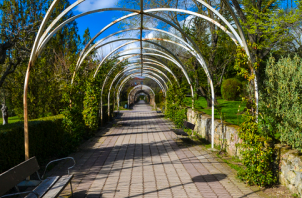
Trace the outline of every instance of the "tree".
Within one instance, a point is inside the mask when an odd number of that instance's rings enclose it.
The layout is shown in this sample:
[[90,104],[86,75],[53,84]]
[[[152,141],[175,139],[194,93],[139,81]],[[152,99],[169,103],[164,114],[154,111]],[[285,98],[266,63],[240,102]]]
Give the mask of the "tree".
[[298,10],[293,10],[287,13],[281,6],[282,1],[274,0],[244,0],[240,1],[236,0],[232,0],[233,5],[240,20],[242,25],[247,36],[247,40],[249,49],[251,53],[251,61],[252,65],[250,66],[251,74],[254,69],[256,72],[256,76],[261,84],[261,76],[259,71],[263,71],[265,67],[265,63],[263,60],[267,59],[267,55],[274,49],[278,49],[285,42],[290,38],[289,30],[294,26],[299,18],[299,14]]
[[[51,115],[57,115],[68,103],[61,98],[66,89],[66,85],[71,83],[71,73],[75,67],[78,51],[78,46],[81,42],[77,33],[78,31],[76,22],[72,22],[56,33],[50,40],[42,51],[34,66],[31,70],[32,77],[29,80],[28,100],[29,116],[31,119]],[[25,62],[20,65],[19,69],[15,71],[15,75],[11,79],[7,85],[7,87],[14,88],[9,91],[11,91],[13,102],[16,114],[20,117],[23,117],[23,105],[22,101],[23,93],[24,78],[27,67],[27,62]],[[66,0],[59,3],[51,16],[51,21],[62,12],[64,9],[70,5],[68,1]],[[59,21],[60,22],[74,15],[70,12]]]
[[17,67],[23,63],[27,62],[35,36],[35,32],[37,32],[42,17],[45,9],[47,5],[47,1],[39,0],[34,1],[30,0],[3,0],[2,4],[0,4],[0,28],[0,88],[8,76],[16,71]]
[[88,43],[91,39],[90,31],[89,28],[87,28],[84,33],[83,38],[84,39],[82,43],[83,46],[87,45]]

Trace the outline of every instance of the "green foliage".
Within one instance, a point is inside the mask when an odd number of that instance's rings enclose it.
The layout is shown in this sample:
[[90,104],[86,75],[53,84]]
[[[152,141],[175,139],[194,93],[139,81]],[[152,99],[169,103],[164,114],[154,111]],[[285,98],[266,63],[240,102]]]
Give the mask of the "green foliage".
[[[78,144],[74,144],[72,134],[64,129],[62,122],[63,121],[62,116],[53,116],[55,117],[44,118],[29,122],[30,156],[36,156],[39,161],[48,161],[55,156],[56,158],[68,155],[69,153],[73,151]],[[24,133],[23,122],[19,122],[10,125],[6,128],[1,128],[0,133],[0,143],[1,147],[0,152],[0,173],[24,161]]]
[[261,98],[260,121],[262,125],[264,134],[280,140],[280,141],[292,146],[294,148],[302,149],[302,126],[301,122],[302,118],[302,81],[301,83],[302,75],[302,59],[296,56],[294,58],[286,57],[281,58],[278,62],[272,57],[268,60],[266,70],[266,78],[264,82],[265,88],[261,94]]
[[176,127],[181,128],[183,124],[183,120],[187,118],[187,109],[185,105],[185,86],[182,86],[180,89],[177,85],[173,84],[169,89],[167,92],[167,108],[165,111],[165,115],[169,118],[175,123]]
[[[77,60],[78,47],[77,47],[79,39],[77,32],[77,26],[76,22],[71,22],[58,31],[52,39],[50,39],[36,61],[34,67],[31,68],[31,74],[29,79],[28,98],[28,113],[29,119],[34,119],[59,114],[60,110],[64,108],[66,104],[62,97],[66,91],[65,86],[66,84],[70,84],[72,72]],[[26,61],[21,63],[18,68],[8,80],[6,86],[9,88],[15,112],[20,118],[23,118],[23,96],[24,78],[28,62],[27,58]],[[37,7],[34,5],[41,1],[17,1],[19,2],[23,2],[23,8],[29,9],[27,13],[19,13],[23,15],[22,20],[30,20],[26,23],[37,23],[45,14],[45,10],[52,1],[48,1],[43,2],[43,7]],[[66,0],[62,0],[57,6],[50,18],[50,21],[56,17],[66,8],[71,4]],[[33,35],[30,41],[25,48],[30,49],[33,44],[35,33],[37,31],[31,30]],[[74,15],[70,12],[59,21],[61,22]],[[29,14],[30,9],[33,14]],[[20,29],[28,29],[23,27]],[[24,56],[29,57],[30,54]]]
[[234,78],[230,78],[223,81],[222,84],[221,89],[222,97],[227,100],[234,100],[238,99],[240,92],[242,88],[242,84],[238,79]]
[[277,182],[277,178],[274,172],[273,166],[274,158],[274,151],[271,145],[270,146],[271,139],[263,137],[259,125],[256,121],[256,118],[247,111],[245,116],[245,120],[240,126],[239,132],[239,136],[242,141],[240,145],[241,150],[240,152],[242,159],[243,164],[247,167],[243,169],[238,172],[238,177],[245,182],[251,185],[265,186],[269,186],[274,184]]
[[92,131],[96,131],[98,127],[98,115],[100,99],[101,91],[101,86],[99,82],[94,78],[87,80],[85,94],[83,105],[84,103],[84,109],[82,113],[83,114],[83,118],[87,127],[89,127]]
[[79,107],[75,106],[71,106],[73,107],[68,107],[61,113],[65,116],[64,117],[62,122],[64,130],[70,134],[71,136],[71,143],[75,145],[79,145],[79,144],[83,138],[83,137],[88,138],[89,136],[89,134],[87,134],[88,130],[89,129],[86,129],[85,123],[83,119],[82,111]]

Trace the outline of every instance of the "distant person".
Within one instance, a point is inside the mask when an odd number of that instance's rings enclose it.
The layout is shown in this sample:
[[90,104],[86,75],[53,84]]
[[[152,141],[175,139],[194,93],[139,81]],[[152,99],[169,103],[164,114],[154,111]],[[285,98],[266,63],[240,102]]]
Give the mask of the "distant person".
[[2,104],[2,108],[1,108],[3,120],[3,125],[9,124],[8,123],[8,107],[6,106],[4,105],[6,104]]

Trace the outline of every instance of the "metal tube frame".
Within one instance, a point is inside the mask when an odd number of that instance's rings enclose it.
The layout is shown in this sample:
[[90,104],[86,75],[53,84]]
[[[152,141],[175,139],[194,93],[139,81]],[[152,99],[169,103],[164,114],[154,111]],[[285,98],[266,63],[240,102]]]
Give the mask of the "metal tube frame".
[[140,87],[145,89],[149,89],[153,94],[154,98],[154,105],[156,105],[155,98],[155,94],[152,88],[146,85],[138,85],[134,87],[130,90],[130,91],[128,95],[128,109],[130,106],[130,97],[132,92],[138,88],[140,88]]
[[[46,37],[47,34],[50,38],[49,32],[62,17],[76,6],[85,1],[86,0],[79,0],[74,3],[67,8],[50,24],[44,33],[43,32],[49,19],[49,18],[57,4],[58,4],[59,0],[54,0],[50,6],[41,24],[37,34],[35,40],[31,53],[29,62],[26,74],[24,86],[24,95],[23,99],[24,107],[24,126],[25,160],[29,159],[29,150],[28,127],[27,97],[28,85],[30,74],[30,69],[34,64],[36,58],[38,57],[39,53],[47,42],[48,37]],[[229,22],[216,10],[211,6],[205,2],[201,0],[196,0],[205,6],[213,12],[229,27],[231,31],[244,49],[250,60],[250,55],[246,40],[243,31],[237,18],[232,8],[227,0],[223,0],[235,23],[239,32],[240,37]],[[103,11],[116,10],[135,12],[130,16],[134,16],[138,14],[153,16],[147,12],[157,11],[167,11],[184,12],[178,9],[168,10],[167,8],[159,10],[158,9],[154,9],[143,11],[143,3],[141,0],[141,9],[140,11],[121,8],[119,9],[103,9]],[[256,112],[256,116],[258,116],[258,85],[256,75],[255,76],[254,82],[255,86]],[[79,17],[96,12],[100,12],[101,8],[100,10],[90,11],[76,16]],[[214,142],[214,131],[213,120],[212,123],[212,149]],[[206,16],[201,16],[197,16],[203,18],[210,22],[215,24],[213,19],[209,18],[208,19],[204,18]],[[186,14],[190,14],[197,15],[197,13],[192,12],[184,10]],[[68,21],[70,22],[75,19],[75,17]],[[92,43],[90,43],[85,47],[84,51],[85,49]],[[255,73],[255,69],[251,72]],[[141,23],[141,29],[143,24]],[[153,18],[158,18],[157,16]],[[98,37],[96,35],[94,38]],[[129,15],[126,17],[130,17]],[[45,44],[42,43],[45,42]]]
[[[155,81],[160,87],[165,95],[166,97],[166,91],[161,83],[154,77],[150,75],[146,74],[143,73],[143,76],[151,79]],[[140,72],[136,72],[138,73],[134,73],[127,76],[125,78],[122,82],[120,86],[123,86],[127,81],[128,80],[132,77],[136,76],[140,76]],[[120,92],[120,88],[119,86],[118,94],[116,96],[118,104],[118,111],[119,109],[119,98]],[[114,94],[115,96],[115,91]]]

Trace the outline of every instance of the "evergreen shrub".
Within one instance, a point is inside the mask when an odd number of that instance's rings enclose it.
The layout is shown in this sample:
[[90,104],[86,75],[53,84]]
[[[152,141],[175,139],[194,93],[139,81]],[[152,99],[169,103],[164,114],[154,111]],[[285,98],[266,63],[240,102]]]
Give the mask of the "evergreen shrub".
[[260,100],[261,104],[259,120],[262,127],[263,135],[269,136],[295,148],[302,149],[302,126],[301,122],[302,118],[302,61],[301,57],[295,56],[294,58],[284,57],[277,61],[272,57],[269,58],[266,68],[266,77],[264,83],[265,89],[262,90],[260,96],[261,96]]
[[221,91],[221,92],[223,99],[228,100],[236,100],[239,96],[242,88],[242,84],[238,79],[234,78],[229,78],[231,79],[227,79],[222,82]]

